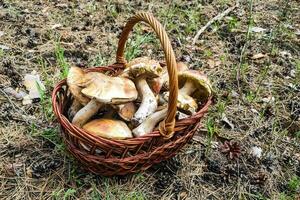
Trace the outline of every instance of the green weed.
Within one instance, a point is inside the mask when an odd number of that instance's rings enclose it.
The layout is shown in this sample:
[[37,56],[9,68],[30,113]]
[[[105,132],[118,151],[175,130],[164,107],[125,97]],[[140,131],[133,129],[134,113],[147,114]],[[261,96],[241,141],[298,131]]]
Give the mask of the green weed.
[[227,17],[228,21],[228,25],[229,31],[233,32],[232,31],[240,26],[240,23],[237,17],[233,16],[234,17]]
[[256,96],[255,92],[251,91],[252,90],[249,90],[246,95],[247,96],[245,96],[247,101],[250,103],[254,101],[256,97]]
[[69,68],[69,65],[66,60],[64,56],[64,50],[61,46],[59,42],[57,42],[55,47],[55,51],[56,61],[58,65],[61,69],[61,78],[63,79],[67,77]]
[[75,196],[76,190],[72,188],[68,188],[70,189],[66,189],[68,190],[66,191],[63,189],[56,191],[55,190],[52,194],[53,199],[58,200],[65,200],[73,198],[71,197],[75,198]]
[[213,52],[211,50],[207,49],[205,49],[203,53],[204,57],[208,58],[213,56]]
[[143,35],[139,34],[136,34],[133,38],[128,40],[126,52],[125,51],[125,56],[127,60],[131,60],[134,58],[141,56],[144,51],[145,53],[145,50],[143,48],[143,44],[149,43],[153,43],[155,40],[154,35],[152,34],[147,34]]
[[49,128],[41,130],[38,128],[37,128],[35,124],[31,124],[29,131],[30,135],[34,137],[41,137],[46,140],[53,144],[55,146],[55,150],[60,152],[64,152],[65,150],[65,146],[60,136],[59,135],[59,130],[55,128]]
[[286,192],[280,193],[280,200],[292,200],[296,198],[296,194],[300,193],[299,192],[300,186],[300,178],[298,176],[294,175],[289,181],[287,185],[289,191],[285,193]]
[[206,122],[206,126],[208,134],[208,137],[206,143],[207,143],[206,154],[209,154],[211,150],[211,145],[213,137],[216,132],[216,127],[214,123],[214,120],[211,118],[209,118]]
[[97,66],[101,66],[105,64],[106,62],[105,56],[104,58],[103,55],[99,53],[100,54],[98,54],[93,58],[90,60],[89,65],[89,66],[93,67]]

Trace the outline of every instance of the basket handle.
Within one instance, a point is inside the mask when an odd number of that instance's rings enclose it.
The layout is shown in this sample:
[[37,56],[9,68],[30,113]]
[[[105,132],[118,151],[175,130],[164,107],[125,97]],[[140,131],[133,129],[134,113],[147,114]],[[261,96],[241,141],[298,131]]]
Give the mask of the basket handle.
[[159,21],[156,20],[152,14],[145,12],[139,12],[134,16],[129,19],[124,28],[122,32],[119,40],[116,59],[118,64],[124,64],[127,62],[124,56],[124,48],[130,32],[132,31],[134,25],[139,22],[143,21],[150,25],[153,29],[157,35],[160,41],[164,51],[166,62],[167,69],[169,76],[169,89],[168,110],[166,118],[159,124],[159,130],[162,136],[167,139],[172,137],[174,133],[175,119],[177,108],[178,86],[177,68],[176,65],[177,65],[174,52],[172,48],[171,44],[166,32],[162,26]]

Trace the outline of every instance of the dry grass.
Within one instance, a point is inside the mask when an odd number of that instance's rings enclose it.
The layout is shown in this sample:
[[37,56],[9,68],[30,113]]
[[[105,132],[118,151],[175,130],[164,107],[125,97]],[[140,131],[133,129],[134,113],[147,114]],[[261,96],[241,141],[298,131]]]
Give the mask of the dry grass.
[[[253,1],[252,13],[250,7],[251,1],[241,1],[241,5],[220,22],[213,24],[200,38],[196,45],[192,46],[192,39],[198,30],[211,18],[235,3],[231,0],[201,1],[156,1],[152,2],[136,1],[113,1],[68,3],[66,0],[59,3],[52,2],[0,0],[0,30],[4,33],[0,38],[0,44],[9,47],[8,51],[0,47],[0,73],[7,76],[13,87],[22,88],[21,80],[24,74],[36,70],[42,77],[47,89],[42,100],[31,105],[23,106],[21,102],[5,95],[0,88],[0,199],[195,199],[294,199],[299,198],[300,178],[300,144],[300,43],[299,39],[300,21],[299,14],[300,6],[297,0],[282,1],[278,0],[262,1]],[[201,69],[207,73],[212,81],[215,89],[214,104],[203,122],[204,127],[178,156],[143,173],[129,176],[108,178],[93,175],[78,167],[73,159],[65,150],[60,138],[58,128],[51,110],[50,95],[54,84],[64,76],[64,72],[69,65],[88,66],[96,66],[114,62],[117,39],[127,18],[139,9],[152,12],[166,26],[178,59],[187,62],[191,68]],[[158,42],[146,26],[138,26],[127,50],[127,58],[148,54],[159,59],[163,58]],[[239,158],[231,160],[219,151],[219,147],[224,141],[232,139],[238,141],[242,150]],[[263,149],[262,158],[254,158],[250,151],[255,145]],[[267,30],[261,33],[246,32],[253,27],[260,27]],[[267,55],[259,60],[251,57],[260,53]],[[225,115],[234,128],[221,118]],[[271,102],[266,101],[273,98]]]

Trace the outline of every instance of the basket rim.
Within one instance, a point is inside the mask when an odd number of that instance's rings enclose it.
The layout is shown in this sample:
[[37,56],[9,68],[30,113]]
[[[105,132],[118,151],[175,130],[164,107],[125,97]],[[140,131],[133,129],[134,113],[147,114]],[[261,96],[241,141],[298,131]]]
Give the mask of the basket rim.
[[[66,78],[57,83],[54,88],[52,94],[52,105],[53,111],[60,125],[65,128],[69,127],[69,128],[73,129],[73,133],[81,132],[85,137],[83,137],[77,134],[76,136],[85,141],[89,143],[94,143],[95,140],[99,141],[103,141],[105,143],[110,143],[121,146],[126,145],[131,145],[140,144],[141,142],[145,142],[155,137],[164,137],[160,134],[159,130],[155,130],[142,136],[138,137],[129,138],[120,140],[121,139],[110,139],[106,138],[96,135],[94,135],[75,125],[70,122],[66,116],[62,113],[61,104],[58,100],[58,94],[63,91],[64,93],[66,92],[63,86],[67,86]],[[206,113],[208,109],[211,104],[212,97],[211,95],[203,105],[199,111],[185,119],[177,120],[175,122],[174,132],[184,129],[180,127],[184,124],[192,125],[194,123],[188,123],[189,120],[194,120],[202,117]],[[118,74],[118,70],[123,69],[125,65],[117,63],[111,65],[101,66],[92,67],[83,69],[88,72],[94,71],[98,72],[109,71],[113,72],[113,76]]]

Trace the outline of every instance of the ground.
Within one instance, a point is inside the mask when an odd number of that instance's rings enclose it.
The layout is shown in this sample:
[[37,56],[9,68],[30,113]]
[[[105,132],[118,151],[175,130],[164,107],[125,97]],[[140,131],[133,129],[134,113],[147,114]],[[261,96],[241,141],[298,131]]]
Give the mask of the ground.
[[[167,1],[83,1],[72,3],[65,1],[32,1],[0,0],[0,70],[2,81],[0,87],[0,199],[182,199],[299,199],[300,175],[300,49],[300,3],[296,0],[241,1],[240,5],[220,21],[214,23],[204,31],[194,45],[192,41],[198,30],[215,16],[236,3],[231,0]],[[209,76],[214,88],[214,99],[207,115],[202,120],[203,127],[197,132],[193,140],[174,158],[155,166],[143,173],[121,177],[106,178],[84,171],[67,152],[60,136],[59,127],[52,112],[50,96],[54,85],[65,76],[66,70],[69,66],[91,67],[114,63],[118,37],[128,17],[141,10],[152,12],[164,26],[170,38],[178,60],[186,62],[190,68],[202,70]],[[126,50],[126,55],[128,59],[143,55],[149,55],[159,60],[163,60],[163,54],[157,39],[147,26],[140,25],[135,28]],[[30,73],[34,70],[39,74],[46,88],[40,101],[26,105],[4,92],[4,85],[23,90],[22,80],[26,73]],[[224,142],[241,150],[232,158],[225,152]],[[261,156],[252,154],[253,147],[263,150]]]

